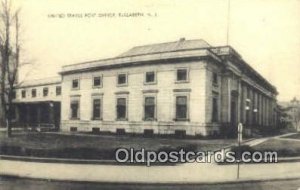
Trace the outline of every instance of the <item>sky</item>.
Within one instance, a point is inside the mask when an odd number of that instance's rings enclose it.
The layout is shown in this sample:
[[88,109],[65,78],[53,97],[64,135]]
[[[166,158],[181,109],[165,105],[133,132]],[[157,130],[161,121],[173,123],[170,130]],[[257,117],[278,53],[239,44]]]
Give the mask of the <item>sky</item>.
[[[278,101],[290,101],[294,96],[300,98],[300,0],[230,0],[230,9],[228,9],[228,0],[161,0],[157,1],[153,0],[55,0],[14,0],[16,7],[21,7],[22,49],[22,60],[33,64],[21,67],[20,78],[26,80],[56,76],[63,65],[117,56],[134,46],[165,42],[176,41],[183,37],[187,39],[203,39],[213,46],[227,45],[227,30],[228,32],[228,44],[240,53],[244,60],[274,85],[276,86],[279,92]],[[138,13],[145,16],[127,17],[123,16],[130,13]],[[115,13],[114,17],[102,16]]]

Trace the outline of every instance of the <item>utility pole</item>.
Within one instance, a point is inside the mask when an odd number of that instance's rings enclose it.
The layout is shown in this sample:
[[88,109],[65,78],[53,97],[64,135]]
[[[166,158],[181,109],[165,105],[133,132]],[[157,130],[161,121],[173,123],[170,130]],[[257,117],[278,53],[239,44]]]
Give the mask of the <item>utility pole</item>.
[[229,32],[230,18],[230,0],[228,0],[227,15],[227,28],[226,41],[226,45],[229,45]]

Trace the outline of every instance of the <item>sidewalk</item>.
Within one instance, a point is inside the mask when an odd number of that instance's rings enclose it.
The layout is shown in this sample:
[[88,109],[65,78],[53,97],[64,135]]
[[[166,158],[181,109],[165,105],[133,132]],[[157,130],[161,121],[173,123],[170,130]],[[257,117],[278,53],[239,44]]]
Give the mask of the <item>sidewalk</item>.
[[[210,183],[233,182],[237,181],[237,165],[219,165],[212,163],[190,163],[173,166],[154,166],[150,167],[142,166],[132,166],[128,165],[124,166],[111,165],[89,164],[42,163],[11,160],[1,160],[0,165],[1,170],[0,175],[16,176],[21,177],[59,180],[72,181],[108,182],[129,183]],[[300,178],[300,162],[295,162],[291,163],[259,164],[240,164],[240,177],[239,181],[281,179]]]

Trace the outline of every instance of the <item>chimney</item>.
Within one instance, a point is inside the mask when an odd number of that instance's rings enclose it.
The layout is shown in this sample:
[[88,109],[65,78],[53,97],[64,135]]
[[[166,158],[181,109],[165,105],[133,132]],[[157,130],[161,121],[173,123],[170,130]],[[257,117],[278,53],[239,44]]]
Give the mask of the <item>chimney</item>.
[[183,37],[179,39],[179,42],[181,42],[185,41],[185,38]]

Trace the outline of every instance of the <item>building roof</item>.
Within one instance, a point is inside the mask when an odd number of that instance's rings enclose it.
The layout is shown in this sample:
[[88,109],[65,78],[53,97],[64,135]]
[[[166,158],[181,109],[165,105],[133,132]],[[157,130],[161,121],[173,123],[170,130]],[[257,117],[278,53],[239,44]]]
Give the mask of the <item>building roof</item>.
[[207,48],[211,47],[207,42],[201,39],[193,40],[186,40],[182,37],[179,41],[163,43],[146,45],[133,47],[133,48],[122,54],[117,57],[124,57],[142,55],[150,54],[167,52],[178,51],[188,50],[192,49]]
[[240,64],[238,65],[241,67],[250,75],[251,75],[264,85],[270,90],[277,94],[276,88],[257,72],[247,63],[243,60],[241,56],[230,46],[226,46],[214,47],[210,45],[205,41],[201,39],[191,40],[186,40],[182,37],[179,41],[146,45],[134,47],[118,56],[111,58],[79,63],[63,66],[62,70],[59,74],[65,74],[78,72],[91,71],[97,69],[131,66],[146,63],[162,62],[166,62],[166,60],[200,58],[205,58],[209,57],[218,62],[222,62],[223,57],[232,57],[231,55],[239,59]]
[[53,84],[57,84],[61,83],[61,77],[52,77],[50,78],[37,79],[31,80],[26,80],[22,82],[20,82],[17,86],[17,88],[31,87],[38,86],[48,85]]
[[103,59],[85,62],[68,65],[63,66],[61,73],[62,74],[92,70],[99,68],[110,67],[117,67],[129,65],[140,64],[145,62],[154,61],[161,62],[161,60],[180,59],[184,59],[194,57],[200,58],[209,57],[217,61],[221,62],[221,59],[214,53],[208,48],[212,47],[205,41],[201,39],[199,40],[186,40],[182,37],[179,41],[139,46],[134,47],[128,51],[118,56],[111,58],[107,59]]

